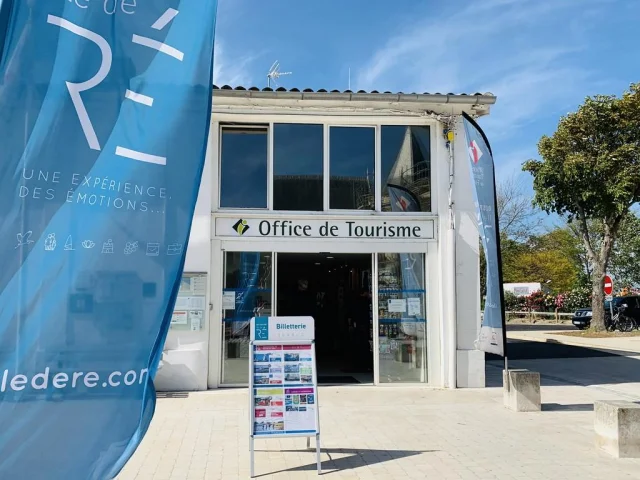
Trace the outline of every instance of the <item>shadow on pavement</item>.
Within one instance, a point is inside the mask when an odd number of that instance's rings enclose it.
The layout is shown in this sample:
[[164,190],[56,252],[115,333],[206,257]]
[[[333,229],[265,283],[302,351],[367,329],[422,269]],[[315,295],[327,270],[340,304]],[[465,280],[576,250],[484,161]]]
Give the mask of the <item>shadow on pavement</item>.
[[[352,449],[347,448],[341,449],[329,449],[321,448],[322,454],[329,456],[329,460],[322,460],[322,474],[328,474],[340,471],[387,462],[418,455],[425,453],[429,453],[438,452],[435,450],[415,451],[409,450],[386,450]],[[255,478],[264,477],[284,472],[313,471],[317,469],[317,465],[315,462],[309,464],[273,472],[269,472],[261,474],[257,474]],[[307,452],[311,452],[315,453],[315,448],[305,450],[281,450],[281,452],[296,453]],[[331,454],[346,455],[334,459]],[[269,452],[269,450],[256,450],[256,452]]]
[[563,404],[551,403],[541,404],[542,411],[574,411],[578,412],[593,411],[595,406],[592,404]]
[[[625,396],[640,397],[640,360],[632,357],[638,357],[637,353],[614,352],[567,345],[528,341],[510,340],[507,347],[508,351],[509,367],[516,369],[522,368],[541,373],[541,386],[557,386],[561,385],[580,386],[605,386],[610,390],[612,385],[626,384],[638,384],[637,394],[635,389],[624,392]],[[503,361],[502,357],[486,354],[486,387],[502,387],[502,377]]]

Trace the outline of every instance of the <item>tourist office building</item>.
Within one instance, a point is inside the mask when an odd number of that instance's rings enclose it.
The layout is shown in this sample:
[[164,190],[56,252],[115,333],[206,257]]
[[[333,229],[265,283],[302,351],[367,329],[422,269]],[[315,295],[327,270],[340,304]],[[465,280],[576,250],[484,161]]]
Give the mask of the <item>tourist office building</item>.
[[420,385],[435,387],[484,387],[484,354],[473,347],[480,327],[479,242],[466,143],[458,117],[463,111],[476,117],[487,115],[496,98],[490,94],[461,95],[273,90],[215,87],[209,143],[181,285],[156,382],[159,391],[194,390],[248,385],[250,320],[254,316],[310,316],[314,318],[319,384]]

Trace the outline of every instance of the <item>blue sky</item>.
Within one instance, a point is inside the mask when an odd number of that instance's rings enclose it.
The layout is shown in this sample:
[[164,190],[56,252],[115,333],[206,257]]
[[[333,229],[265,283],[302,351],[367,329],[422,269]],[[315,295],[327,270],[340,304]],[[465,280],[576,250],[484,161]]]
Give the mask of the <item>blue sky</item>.
[[522,161],[537,157],[537,142],[542,134],[552,134],[561,115],[575,109],[587,95],[602,93],[619,95],[632,82],[640,81],[640,49],[633,47],[638,43],[640,1],[636,0],[336,0],[219,0],[219,6],[215,60],[215,82],[221,84],[265,87],[267,69],[277,58],[285,71],[292,71],[293,75],[281,78],[278,85],[289,88],[347,89],[349,67],[352,89],[455,93],[492,92],[499,98],[489,117],[480,120],[491,142],[500,179],[519,171]]

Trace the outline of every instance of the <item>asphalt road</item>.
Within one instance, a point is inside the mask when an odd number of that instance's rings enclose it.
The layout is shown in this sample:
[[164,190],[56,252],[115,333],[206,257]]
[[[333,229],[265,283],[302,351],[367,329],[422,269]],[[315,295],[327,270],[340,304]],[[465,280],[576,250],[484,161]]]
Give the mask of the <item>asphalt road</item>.
[[551,330],[562,331],[579,331],[576,327],[570,324],[507,324],[507,331],[547,331]]
[[[615,353],[581,347],[557,344],[528,341],[514,340],[509,340],[507,346],[507,353],[509,360],[557,359],[568,358],[584,358],[607,357],[615,356]],[[501,357],[491,354],[486,354],[486,360],[501,360]]]
[[[523,368],[540,373],[542,386],[572,385],[577,386],[594,386],[605,389],[634,401],[640,400],[640,356],[636,353],[631,353],[596,350],[588,348],[558,344],[516,340],[508,340],[507,350],[510,368],[517,369]],[[486,353],[486,385],[493,387],[502,387],[503,358]]]

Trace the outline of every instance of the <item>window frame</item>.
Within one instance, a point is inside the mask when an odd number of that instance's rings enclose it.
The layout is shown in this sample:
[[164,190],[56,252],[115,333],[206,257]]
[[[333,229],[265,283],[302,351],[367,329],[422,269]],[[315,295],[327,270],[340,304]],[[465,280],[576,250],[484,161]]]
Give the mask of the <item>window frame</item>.
[[[217,152],[218,156],[217,169],[218,173],[217,180],[215,184],[217,189],[217,207],[223,211],[272,211],[272,159],[273,155],[272,140],[272,123],[263,124],[259,123],[237,123],[233,122],[225,123],[222,122],[218,124],[218,145]],[[267,173],[266,178],[267,186],[266,196],[267,203],[266,207],[222,207],[222,160],[223,134],[225,130],[266,130],[267,138]]]
[[[359,213],[379,213],[380,209],[378,194],[379,179],[378,174],[380,163],[380,152],[377,151],[378,137],[377,125],[353,124],[327,123],[326,142],[327,148],[325,162],[324,192],[325,198],[325,212],[330,213],[334,213],[343,212],[348,214]],[[370,128],[374,129],[374,174],[375,178],[374,191],[374,208],[371,210],[345,209],[332,209],[330,206],[331,157],[330,159],[331,137],[331,128]]]
[[[348,116],[338,119],[334,116],[326,115],[299,115],[273,114],[261,116],[260,121],[250,122],[251,117],[245,113],[218,114],[218,120],[212,124],[217,131],[215,150],[218,167],[213,169],[217,177],[213,179],[213,185],[217,190],[211,212],[221,212],[225,213],[274,212],[287,216],[318,215],[346,216],[350,215],[399,217],[406,216],[437,216],[439,205],[437,181],[439,168],[437,160],[442,153],[437,136],[441,130],[436,120],[414,117],[374,116],[370,117]],[[273,210],[274,152],[274,124],[303,124],[323,126],[323,211]],[[431,207],[429,212],[398,212],[382,211],[382,180],[381,176],[382,160],[381,156],[382,146],[382,126],[428,127],[430,134],[430,169]],[[375,202],[374,210],[330,209],[330,127],[374,128],[375,145],[374,146]],[[221,187],[222,179],[221,170],[222,136],[223,130],[231,128],[248,128],[267,129],[267,208],[238,208],[221,206]]]
[[[326,187],[326,164],[328,160],[326,140],[327,136],[326,126],[326,122],[288,122],[274,121],[269,123],[270,141],[269,167],[269,171],[271,174],[269,178],[270,188],[269,211],[280,212],[284,214],[322,214],[327,212],[327,205],[326,201],[328,194]],[[279,124],[290,125],[290,124],[299,125],[313,125],[322,127],[322,135],[323,153],[322,157],[323,165],[322,171],[323,179],[323,205],[322,210],[303,210],[299,211],[295,210],[277,210],[274,208],[274,201],[273,196],[274,190],[273,186],[274,184],[275,142],[274,138],[275,134],[275,126]]]

